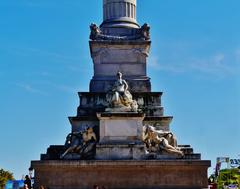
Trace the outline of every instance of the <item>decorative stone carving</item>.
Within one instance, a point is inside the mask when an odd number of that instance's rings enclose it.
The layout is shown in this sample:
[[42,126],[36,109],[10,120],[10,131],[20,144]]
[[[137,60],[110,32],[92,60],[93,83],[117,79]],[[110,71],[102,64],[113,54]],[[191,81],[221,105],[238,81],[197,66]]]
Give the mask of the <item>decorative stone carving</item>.
[[138,110],[138,105],[136,101],[132,99],[132,95],[131,94],[128,90],[128,85],[126,81],[122,79],[122,73],[118,71],[117,76],[118,78],[114,85],[113,85],[112,89],[109,93],[108,92],[106,97],[109,104],[109,107],[104,111],[109,112],[137,112]]
[[90,26],[90,31],[91,31],[90,35],[90,39],[93,40],[116,40],[120,41],[125,40],[150,40],[150,27],[146,22],[141,28],[137,29],[136,28],[136,33],[130,36],[123,36],[111,35],[107,35],[103,34],[103,33],[99,27],[94,23],[93,22]]
[[99,27],[94,23],[93,22],[90,26],[91,33],[90,34],[90,39],[93,40],[123,40],[128,38],[124,36],[123,37],[121,36],[114,36],[106,35],[102,34],[102,33]]
[[141,38],[146,40],[150,40],[150,27],[146,22],[141,28],[140,30],[141,34]]
[[98,26],[94,23],[93,22],[90,26],[91,33],[90,34],[90,38],[91,40],[95,40],[99,38],[99,36],[101,33],[101,31]]
[[167,131],[157,130],[152,126],[148,125],[145,125],[143,128],[143,140],[146,146],[148,154],[149,153],[166,154],[166,153],[170,155],[175,155],[179,157],[183,157],[184,155],[182,151],[177,147],[177,141],[173,133]]
[[95,153],[95,148],[97,140],[95,133],[93,131],[92,127],[88,127],[84,132],[73,132],[67,135],[65,145],[66,150],[65,151],[61,156],[61,157],[59,158],[64,159],[67,154],[75,154],[79,155],[79,158],[82,159],[91,159],[94,157]]

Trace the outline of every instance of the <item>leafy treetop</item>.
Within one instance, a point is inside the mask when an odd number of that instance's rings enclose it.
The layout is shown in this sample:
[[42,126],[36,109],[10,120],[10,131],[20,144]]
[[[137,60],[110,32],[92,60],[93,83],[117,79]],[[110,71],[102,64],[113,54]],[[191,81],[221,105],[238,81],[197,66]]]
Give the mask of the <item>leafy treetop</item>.
[[3,170],[5,169],[0,169],[0,189],[3,189],[6,184],[8,180],[14,180],[13,173],[12,173],[8,171]]

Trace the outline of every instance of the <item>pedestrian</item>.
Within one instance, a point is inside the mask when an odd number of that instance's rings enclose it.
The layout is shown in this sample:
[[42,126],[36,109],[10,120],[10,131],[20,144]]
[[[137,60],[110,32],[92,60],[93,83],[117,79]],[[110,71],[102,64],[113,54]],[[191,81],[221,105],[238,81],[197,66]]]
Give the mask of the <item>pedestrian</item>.
[[93,189],[100,189],[98,185],[96,183],[93,187]]
[[33,188],[31,186],[31,180],[27,174],[25,177],[24,184],[26,184],[28,188],[29,189]]

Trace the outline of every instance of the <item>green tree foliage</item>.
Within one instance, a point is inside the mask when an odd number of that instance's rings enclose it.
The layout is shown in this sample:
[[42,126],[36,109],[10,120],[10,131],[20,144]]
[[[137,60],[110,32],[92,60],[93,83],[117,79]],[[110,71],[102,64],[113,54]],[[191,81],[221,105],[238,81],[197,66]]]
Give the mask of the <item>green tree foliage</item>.
[[0,169],[0,189],[3,189],[5,185],[8,180],[14,180],[13,173],[8,172],[10,171],[5,171],[4,169]]
[[217,180],[218,186],[219,189],[223,188],[223,185],[235,184],[239,184],[237,185],[240,186],[240,169],[236,168],[234,169],[224,169],[220,171],[219,175]]

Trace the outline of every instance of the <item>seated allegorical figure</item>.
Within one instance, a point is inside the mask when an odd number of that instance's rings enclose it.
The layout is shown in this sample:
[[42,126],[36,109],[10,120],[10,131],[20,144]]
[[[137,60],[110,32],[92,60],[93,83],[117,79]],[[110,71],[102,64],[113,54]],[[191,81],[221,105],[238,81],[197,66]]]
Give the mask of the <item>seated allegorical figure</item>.
[[109,108],[106,109],[106,111],[126,111],[130,111],[137,112],[138,108],[137,102],[136,101],[132,99],[132,96],[128,89],[128,85],[126,81],[123,79],[122,78],[122,74],[123,73],[119,72],[117,74],[117,79],[113,86],[111,91],[107,94],[107,100],[109,103]]
[[174,155],[182,157],[184,156],[183,152],[177,147],[177,141],[173,133],[166,131],[160,130],[156,130],[153,126],[147,125],[143,127],[143,140],[146,146],[147,150],[147,152],[154,152],[160,154],[164,153],[163,152]]
[[86,131],[85,131],[82,136],[83,138],[83,142],[81,150],[80,148],[80,153],[82,157],[80,158],[85,159],[91,159],[93,158],[95,154],[95,150],[97,139],[96,134],[94,132],[92,127],[88,127]]
[[65,157],[68,153],[73,153],[78,152],[81,146],[82,140],[82,133],[80,132],[73,132],[69,134],[68,134],[66,138],[65,147],[66,148],[67,148],[65,152],[60,156],[61,159]]
[[83,132],[74,132],[69,134],[66,139],[65,146],[67,148],[63,154],[59,157],[62,159],[68,154],[75,153],[80,155],[81,159],[91,159],[94,154],[95,147],[97,140],[96,136],[91,127],[89,127]]

